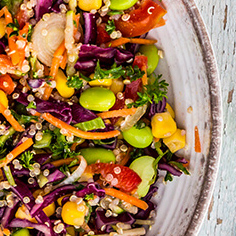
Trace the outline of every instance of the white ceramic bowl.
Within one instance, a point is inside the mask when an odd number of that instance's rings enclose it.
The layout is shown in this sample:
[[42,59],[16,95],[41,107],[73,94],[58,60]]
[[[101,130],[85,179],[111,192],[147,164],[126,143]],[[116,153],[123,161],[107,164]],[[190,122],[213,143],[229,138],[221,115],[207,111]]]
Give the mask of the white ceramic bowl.
[[[147,236],[154,236],[159,235],[164,236],[197,235],[211,198],[217,174],[219,160],[221,141],[221,126],[222,122],[221,101],[219,78],[215,59],[211,44],[202,19],[196,6],[193,0],[162,0],[168,12],[165,18],[167,21],[165,26],[152,30],[149,34],[149,38],[158,38],[157,47],[164,50],[164,59],[160,62],[157,72],[163,74],[163,76],[170,84],[168,97],[170,102],[173,106],[176,113],[176,119],[179,127],[186,129],[187,139],[187,146],[180,154],[190,160],[190,168],[191,176],[182,175],[180,178],[175,177],[173,182],[166,185],[158,184],[159,189],[158,194],[155,200],[158,206],[157,211],[156,223],[148,233]],[[202,151],[200,153],[196,153],[194,148],[195,140],[194,130],[196,125],[198,127]]]

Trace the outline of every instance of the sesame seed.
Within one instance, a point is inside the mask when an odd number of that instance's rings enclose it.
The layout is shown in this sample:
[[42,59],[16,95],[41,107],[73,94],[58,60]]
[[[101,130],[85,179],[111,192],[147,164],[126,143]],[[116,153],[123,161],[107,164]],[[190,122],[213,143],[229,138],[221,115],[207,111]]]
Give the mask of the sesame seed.
[[8,86],[9,88],[9,86],[8,82],[4,81],[3,84],[3,86],[7,88]]
[[117,148],[113,150],[113,152],[115,156],[119,154],[120,154],[120,149]]
[[21,68],[22,72],[26,73],[27,72],[30,70],[30,66],[28,65],[23,65]]
[[105,178],[105,180],[110,182],[111,180],[112,182],[113,176],[112,174],[111,174],[107,174]]
[[105,231],[106,227],[106,225],[104,225],[101,227],[101,231]]
[[19,165],[19,160],[18,159],[14,159],[12,163],[14,165]]
[[114,186],[118,184],[118,180],[119,179],[116,178],[112,179],[111,184],[112,185]]
[[95,232],[94,231],[90,231],[89,230],[88,235],[95,235]]
[[6,205],[6,201],[4,200],[0,200],[0,207],[4,207]]
[[117,31],[113,31],[110,35],[111,40],[112,39],[116,39],[117,37]]
[[36,163],[33,164],[33,167],[36,168],[40,168],[40,164],[36,162]]
[[39,175],[41,172],[39,168],[35,168],[34,171],[35,175]]
[[120,149],[122,152],[126,152],[128,149],[128,147],[127,146],[123,144],[124,145],[121,145]]
[[42,140],[42,133],[40,132],[38,132],[35,136],[36,141],[38,141]]
[[35,136],[36,131],[32,129],[29,131],[29,135],[33,136],[34,134]]
[[125,99],[125,105],[126,105],[130,104],[134,102],[132,98],[131,100],[129,97],[129,99]]
[[106,217],[108,217],[112,216],[112,211],[111,210],[107,210],[105,214]]
[[19,94],[18,93],[14,93],[12,96],[13,99],[18,99],[19,98]]
[[30,177],[28,180],[29,185],[30,184],[34,184],[35,181],[34,178]]
[[124,97],[122,92],[118,92],[117,94],[117,98],[120,100],[122,100]]
[[5,115],[8,116],[12,113],[11,112],[9,109],[6,109],[4,112]]
[[51,172],[47,169],[46,168],[43,172],[43,174],[46,178],[50,173]]
[[44,14],[42,18],[43,18],[44,21],[46,21],[50,18],[50,14],[46,13],[47,14]]
[[42,124],[40,123],[36,123],[35,127],[36,127],[37,130],[41,130],[42,128]]
[[6,158],[9,160],[10,160],[14,157],[12,153],[8,153],[10,154],[7,154]]
[[39,204],[43,203],[44,199],[43,199],[42,195],[38,195],[36,199],[35,198],[35,203],[38,204]]
[[34,96],[30,94],[30,95],[27,96],[27,100],[30,102],[34,101],[35,100]]
[[66,129],[62,128],[60,131],[60,132],[62,135],[66,135],[68,133]]
[[27,93],[28,92],[28,88],[27,87],[23,87],[22,89],[22,93]]
[[125,85],[130,84],[132,82],[128,79],[125,79],[123,82]]
[[78,198],[76,195],[71,195],[70,199],[68,199],[72,202],[76,202]]
[[26,4],[22,4],[20,7],[20,9],[24,11],[24,10],[28,9],[27,8]]

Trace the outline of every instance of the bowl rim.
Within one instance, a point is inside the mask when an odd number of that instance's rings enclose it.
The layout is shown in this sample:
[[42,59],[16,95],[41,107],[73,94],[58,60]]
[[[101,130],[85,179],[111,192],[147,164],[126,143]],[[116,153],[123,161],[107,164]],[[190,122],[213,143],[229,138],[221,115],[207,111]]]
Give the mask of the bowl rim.
[[195,0],[182,0],[191,19],[194,28],[197,34],[198,39],[201,47],[207,74],[209,85],[210,100],[211,106],[212,122],[211,139],[210,146],[209,155],[207,159],[207,164],[204,181],[202,186],[200,195],[195,208],[194,213],[191,219],[187,229],[185,235],[197,235],[200,230],[202,224],[208,208],[210,204],[212,197],[217,177],[219,167],[222,139],[222,123],[223,119],[222,114],[222,109],[220,79],[216,60],[212,44],[209,37],[205,24],[201,15],[194,1]]

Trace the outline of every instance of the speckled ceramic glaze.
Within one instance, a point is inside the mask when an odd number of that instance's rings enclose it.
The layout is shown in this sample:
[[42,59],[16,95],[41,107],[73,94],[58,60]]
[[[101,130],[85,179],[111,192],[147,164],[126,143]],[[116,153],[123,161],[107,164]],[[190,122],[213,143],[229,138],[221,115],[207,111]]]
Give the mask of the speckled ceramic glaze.
[[[158,206],[155,224],[147,235],[152,236],[160,235],[164,236],[197,235],[211,198],[217,174],[219,161],[221,141],[221,126],[222,120],[220,86],[216,63],[213,51],[203,21],[193,0],[163,0],[168,12],[166,17],[167,21],[165,26],[157,29],[152,30],[149,34],[149,38],[158,38],[157,47],[164,50],[164,59],[160,62],[157,72],[163,74],[163,77],[170,83],[169,96],[169,100],[171,104],[176,112],[176,119],[179,127],[186,129],[187,139],[187,146],[179,154],[190,160],[190,164],[189,168],[191,176],[182,175],[180,178],[176,177],[174,181],[164,186],[162,183],[158,183],[159,190],[155,200]],[[197,154],[194,147],[195,141],[194,131],[196,126],[198,127],[202,152]]]

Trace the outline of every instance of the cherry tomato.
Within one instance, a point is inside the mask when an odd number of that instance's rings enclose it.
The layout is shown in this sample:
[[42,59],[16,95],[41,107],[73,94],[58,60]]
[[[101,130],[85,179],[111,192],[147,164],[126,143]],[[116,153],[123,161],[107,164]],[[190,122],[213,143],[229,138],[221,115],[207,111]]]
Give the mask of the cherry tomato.
[[142,181],[138,174],[132,170],[128,167],[116,164],[104,163],[96,163],[88,166],[88,171],[89,171],[95,174],[101,174],[101,175],[105,180],[107,182],[113,186],[116,187],[125,192],[130,192],[137,188],[137,187],[141,182]]
[[10,94],[14,91],[15,85],[13,82],[13,81],[9,75],[7,74],[3,74],[5,75],[0,75],[0,89],[4,91],[5,93]]
[[103,43],[107,43],[107,42],[111,41],[110,35],[109,35],[105,29],[106,24],[105,23],[101,23],[103,24],[97,25],[97,39],[96,44],[99,45]]
[[121,18],[115,22],[116,26],[116,29],[121,31],[123,37],[132,37],[139,36],[146,33],[152,29],[158,26],[160,21],[163,25],[163,21],[162,17],[166,14],[167,11],[159,4],[151,0],[144,0],[138,8],[127,13],[130,17],[127,21],[124,21],[121,16]]

